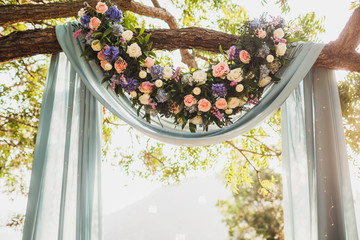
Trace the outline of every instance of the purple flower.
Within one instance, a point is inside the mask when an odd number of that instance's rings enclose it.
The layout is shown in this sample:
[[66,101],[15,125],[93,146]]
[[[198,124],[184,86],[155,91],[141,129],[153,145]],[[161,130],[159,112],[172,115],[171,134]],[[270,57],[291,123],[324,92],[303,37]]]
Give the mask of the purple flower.
[[156,98],[159,103],[163,103],[167,101],[168,99],[168,95],[163,89],[159,89],[157,90],[157,94]]
[[260,23],[258,19],[254,19],[251,23],[250,21],[250,27],[253,28],[259,28],[260,27]]
[[106,13],[106,16],[110,21],[111,19],[114,23],[118,23],[122,21],[121,20],[123,16],[122,12],[119,10],[118,10],[116,5],[112,6],[108,9]]
[[235,46],[231,46],[229,50],[228,51],[228,59],[231,60],[235,60],[233,61],[239,60],[239,57],[240,49],[239,49]]
[[227,95],[227,90],[223,83],[218,83],[220,84],[213,84],[212,89],[213,96],[214,95],[219,97],[223,97]]
[[118,24],[114,24],[112,27],[112,31],[114,35],[115,36],[117,37],[121,37],[121,33],[122,34],[124,30],[122,25]]
[[120,82],[121,85],[124,91],[127,91],[125,92],[129,93],[136,90],[138,86],[138,83],[136,79],[132,78],[127,78],[127,79]]
[[118,59],[119,55],[119,48],[117,47],[107,47],[104,52],[103,54],[104,54],[105,59],[112,63],[116,61]]
[[270,52],[270,48],[265,44],[262,46],[263,47],[259,49],[258,52],[257,56],[262,58],[266,58],[267,54],[268,56]]
[[90,16],[86,14],[84,15],[80,18],[81,25],[85,28],[89,28]]
[[266,77],[267,77],[270,72],[270,71],[267,67],[266,65],[261,65],[260,68],[260,79],[262,79]]
[[153,65],[152,67],[151,65],[151,71],[150,73],[153,79],[162,79],[163,77],[164,68],[161,66],[157,65]]

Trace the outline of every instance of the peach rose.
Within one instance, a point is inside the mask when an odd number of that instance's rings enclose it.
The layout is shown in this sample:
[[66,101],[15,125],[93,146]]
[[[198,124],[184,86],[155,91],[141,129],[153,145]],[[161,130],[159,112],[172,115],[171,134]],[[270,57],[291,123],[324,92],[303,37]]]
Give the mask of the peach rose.
[[203,98],[204,99],[200,99],[198,103],[198,107],[199,111],[206,112],[210,110],[211,108],[211,104],[208,100]]
[[98,51],[97,58],[101,61],[106,60],[104,54],[105,49],[106,51],[107,46],[105,46],[99,53]]
[[139,89],[140,91],[146,94],[150,93],[152,90],[152,88],[153,84],[148,81],[144,82],[139,87]]
[[175,104],[176,103],[172,103],[170,106],[170,111],[174,114],[178,114],[180,111],[180,106]]
[[90,21],[89,25],[90,29],[96,30],[99,26],[101,23],[101,21],[96,17],[92,17],[90,20]]
[[245,64],[249,63],[251,58],[250,57],[249,53],[245,50],[241,50],[239,54],[239,55],[241,62],[245,63]]
[[121,73],[126,69],[127,65],[126,61],[123,58],[119,57],[117,61],[116,61],[114,65],[115,69],[118,72],[116,73]]
[[185,106],[190,107],[194,105],[195,103],[196,105],[197,100],[195,99],[193,95],[189,94],[190,95],[186,95],[184,98],[184,102]]
[[102,61],[101,62],[101,66],[104,70],[108,71],[112,69],[112,64],[109,62],[105,60],[104,60]]
[[211,67],[213,68],[213,72],[212,73],[214,77],[219,77],[223,79],[225,78],[225,77],[230,71],[228,64],[225,62],[221,62],[215,66]]
[[98,2],[96,6],[96,12],[103,14],[108,10],[108,8],[106,4],[102,2]]
[[267,32],[261,29],[259,29],[257,33],[257,37],[259,38],[263,38],[262,39],[266,37],[267,34],[265,33]]
[[154,65],[155,60],[149,57],[148,56],[145,60],[144,64],[142,65],[145,67],[149,69]]
[[220,98],[216,101],[215,106],[219,109],[225,109],[227,106],[227,102],[225,98]]

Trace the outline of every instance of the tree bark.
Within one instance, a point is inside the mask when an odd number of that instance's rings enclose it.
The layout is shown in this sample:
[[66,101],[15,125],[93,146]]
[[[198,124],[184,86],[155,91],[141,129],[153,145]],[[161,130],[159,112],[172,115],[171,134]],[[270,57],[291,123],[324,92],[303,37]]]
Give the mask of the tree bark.
[[[160,49],[165,50],[186,49],[199,49],[219,53],[219,44],[223,49],[227,49],[235,43],[238,36],[207,29],[192,27],[193,28],[172,29],[146,30],[146,33],[151,33],[150,41],[152,41],[154,50]],[[22,32],[15,32],[7,36],[0,38],[0,62],[4,62],[24,57],[28,57],[38,54],[45,54],[59,52],[63,51],[57,41],[54,27],[47,29],[30,30]],[[360,72],[360,55],[354,51],[344,51],[340,54],[334,46],[334,42],[326,45],[314,65],[315,67],[319,67],[331,69],[339,69],[357,72]]]
[[[36,21],[49,19],[60,18],[72,17],[77,16],[77,12],[83,7],[84,0],[80,0],[78,1],[72,1],[60,3],[36,4],[10,5],[0,5],[0,26],[8,25],[9,24],[19,22],[32,22]],[[159,8],[147,6],[132,0],[115,0],[115,2],[119,8],[125,11],[129,11],[134,12],[138,14],[150,17],[161,19],[171,24],[172,22],[176,23],[171,14],[164,9],[163,8]],[[92,6],[96,6],[97,0],[87,0],[88,4]]]

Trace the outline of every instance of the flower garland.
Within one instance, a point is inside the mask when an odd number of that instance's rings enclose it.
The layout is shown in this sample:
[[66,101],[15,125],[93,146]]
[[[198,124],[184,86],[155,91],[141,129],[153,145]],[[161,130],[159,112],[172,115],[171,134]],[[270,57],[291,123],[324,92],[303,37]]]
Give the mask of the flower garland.
[[258,104],[265,87],[270,83],[279,81],[276,75],[280,68],[288,63],[286,56],[289,47],[288,43],[296,40],[290,36],[301,28],[289,28],[280,17],[267,21],[265,16],[251,21],[246,21],[240,29],[239,38],[236,44],[229,49],[226,54],[220,49],[228,61],[220,62],[206,70],[199,69],[186,73],[182,72],[180,67],[175,69],[171,66],[163,66],[155,60],[155,54],[151,51],[150,34],[144,35],[144,26],[135,37],[136,30],[133,25],[112,2],[98,2],[94,9],[85,2],[83,8],[78,12],[80,24],[75,24],[74,38],[82,36],[85,44],[85,51],[81,54],[91,60],[95,60],[103,70],[106,76],[104,80],[109,82],[113,90],[118,94],[127,93],[134,106],[138,108],[138,115],[142,107],[145,110],[143,116],[149,123],[154,115],[167,118],[173,118],[176,125],[180,124],[183,128],[188,124],[190,131],[195,132],[200,125],[206,132],[209,126],[215,123],[219,128],[231,124],[233,116],[245,111]]

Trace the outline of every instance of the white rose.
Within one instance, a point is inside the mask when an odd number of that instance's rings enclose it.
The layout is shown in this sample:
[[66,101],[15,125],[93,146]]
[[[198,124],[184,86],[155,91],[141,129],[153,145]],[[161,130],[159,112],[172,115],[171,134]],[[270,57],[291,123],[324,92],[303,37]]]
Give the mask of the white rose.
[[267,62],[272,63],[274,60],[274,56],[272,55],[268,55],[266,58]]
[[128,45],[127,51],[127,55],[128,53],[130,57],[136,58],[142,55],[142,53],[141,49],[138,45],[137,43],[135,43],[131,44],[129,47]]
[[240,99],[235,97],[231,97],[228,102],[228,103],[227,107],[232,109],[238,107],[240,105],[241,101]]
[[259,81],[258,85],[259,87],[263,87],[269,84],[270,83],[272,78],[269,76],[268,76],[264,78]]
[[147,74],[147,72],[143,70],[142,69],[139,73],[139,77],[143,79],[146,78]]
[[163,83],[163,81],[159,79],[155,81],[155,86],[159,88],[162,87]]
[[134,98],[137,96],[137,92],[136,91],[132,91],[131,93],[130,91],[130,96]]
[[140,96],[139,99],[140,103],[144,105],[148,105],[150,102],[150,95],[148,94],[144,94]]
[[99,40],[94,40],[93,42],[92,40],[91,46],[94,51],[99,51],[103,48],[101,48],[101,44]]
[[172,67],[168,66],[166,66],[165,68],[164,66],[163,77],[165,79],[170,79],[173,75],[173,71]]
[[195,87],[193,90],[194,95],[199,95],[201,93],[201,89],[199,87]]
[[207,75],[205,71],[201,70],[198,70],[193,73],[193,78],[195,82],[200,83],[205,83],[207,79]]
[[122,35],[122,37],[126,40],[124,41],[128,41],[127,42],[131,40],[133,36],[133,32],[131,30],[127,30],[123,32]]
[[282,56],[286,53],[287,47],[285,43],[279,43],[276,47],[276,53],[278,56]]
[[190,119],[190,123],[197,125],[201,125],[203,122],[203,120],[201,116],[195,116],[194,118]]
[[81,8],[78,12],[78,17],[80,18],[86,14],[84,13],[86,13],[84,8]]
[[275,30],[274,30],[273,34],[275,38],[280,39],[284,37],[284,33],[283,29],[279,28]]
[[243,79],[243,75],[242,77],[243,72],[241,68],[237,68],[232,70],[231,70],[229,74],[227,75],[227,79],[231,81],[238,82],[242,81]]
[[238,84],[235,89],[237,92],[242,92],[244,88],[245,87],[241,84]]
[[228,107],[225,111],[225,113],[229,115],[233,113],[233,109],[229,108]]

